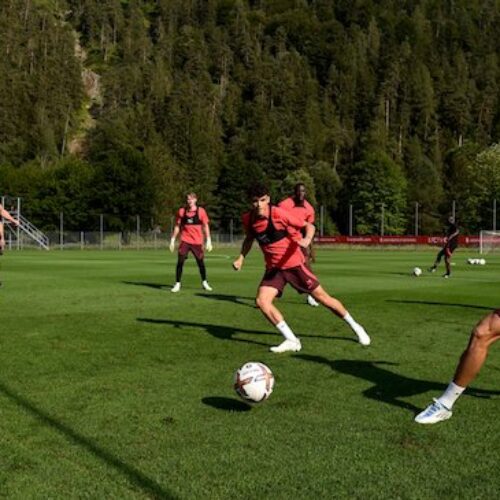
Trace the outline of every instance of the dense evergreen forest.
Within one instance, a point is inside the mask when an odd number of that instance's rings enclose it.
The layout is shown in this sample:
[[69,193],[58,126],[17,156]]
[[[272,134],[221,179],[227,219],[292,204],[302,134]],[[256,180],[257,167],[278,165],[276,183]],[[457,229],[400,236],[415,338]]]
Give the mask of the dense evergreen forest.
[[307,184],[314,203],[324,206],[328,232],[347,232],[348,206],[353,205],[356,233],[378,233],[383,203],[386,235],[413,232],[415,202],[419,203],[422,233],[439,232],[454,199],[460,223],[468,233],[491,227],[493,199],[500,198],[500,65],[500,0],[0,0],[0,193],[22,196],[26,213],[41,227],[57,226],[60,211],[64,211],[66,229],[96,229],[98,213],[106,213],[106,229],[124,229],[136,214],[165,228],[187,189],[196,191],[218,228],[226,231],[231,218],[238,220],[246,204],[245,191],[251,181],[265,179],[279,198],[299,179]]

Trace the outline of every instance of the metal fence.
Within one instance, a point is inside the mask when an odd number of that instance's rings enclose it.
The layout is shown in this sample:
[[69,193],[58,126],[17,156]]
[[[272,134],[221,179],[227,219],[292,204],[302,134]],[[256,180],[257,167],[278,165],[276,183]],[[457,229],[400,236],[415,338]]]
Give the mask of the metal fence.
[[[87,249],[100,250],[123,250],[134,249],[138,250],[147,249],[165,250],[169,247],[171,233],[154,231],[140,232],[121,232],[87,231],[74,232],[68,231],[54,231],[45,233],[49,239],[49,246],[51,250],[83,250]],[[6,232],[6,248],[10,250],[39,249],[40,246],[26,235],[21,234],[18,241],[12,233]],[[243,239],[243,234],[212,233],[211,238],[215,246],[220,247],[240,245]]]

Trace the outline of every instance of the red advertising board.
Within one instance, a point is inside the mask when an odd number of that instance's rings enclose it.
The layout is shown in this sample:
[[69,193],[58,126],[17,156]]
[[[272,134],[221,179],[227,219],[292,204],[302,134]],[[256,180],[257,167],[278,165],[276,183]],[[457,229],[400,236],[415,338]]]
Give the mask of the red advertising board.
[[[440,236],[367,236],[324,236],[315,238],[315,243],[320,244],[337,244],[360,245],[393,245],[397,246],[404,245],[429,245],[440,246],[444,244],[444,238]],[[459,238],[459,246],[479,246],[479,236],[461,236]]]

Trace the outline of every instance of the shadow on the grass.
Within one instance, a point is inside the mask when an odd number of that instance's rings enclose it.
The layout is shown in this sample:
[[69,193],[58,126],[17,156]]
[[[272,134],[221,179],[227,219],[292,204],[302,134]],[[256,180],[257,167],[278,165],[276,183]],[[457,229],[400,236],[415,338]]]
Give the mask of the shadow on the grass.
[[132,466],[127,464],[101,447],[92,440],[81,435],[67,425],[54,418],[22,396],[18,394],[4,384],[0,382],[0,392],[24,410],[26,410],[35,418],[44,424],[58,431],[67,439],[88,451],[107,465],[113,467],[122,474],[133,484],[142,490],[144,494],[155,498],[170,499],[176,498],[175,496],[163,488],[153,480]]
[[[436,397],[446,388],[446,384],[411,378],[398,374],[381,366],[398,366],[398,363],[383,361],[339,360],[329,360],[323,357],[303,354],[293,356],[301,360],[314,362],[326,365],[336,372],[350,375],[370,382],[375,385],[362,392],[365,397],[415,412],[421,411],[422,409],[399,399],[432,391],[436,392]],[[499,395],[500,391],[491,391],[472,388],[468,388],[465,394],[469,396],[488,398],[495,395]]]
[[146,282],[125,281],[121,282],[128,285],[130,285],[141,286],[160,290],[164,288],[171,288],[171,285],[167,284],[156,283]]
[[254,308],[256,307],[255,302],[255,298],[251,297],[244,297],[233,295],[226,294],[206,293],[195,293],[196,296],[217,301],[228,302],[249,307]]
[[497,307],[482,306],[469,304],[453,303],[439,302],[431,301],[409,300],[403,300],[387,299],[386,302],[406,304],[415,304],[437,306],[441,306],[454,307],[475,309],[493,311]]
[[202,398],[202,402],[206,405],[214,408],[232,412],[246,412],[251,410],[252,408],[249,404],[235,399],[223,397],[206,397]]
[[[137,318],[137,321],[146,323],[168,325],[178,328],[189,328],[204,329],[207,333],[216,338],[222,340],[229,340],[254,344],[261,345],[268,347],[270,344],[249,339],[235,338],[234,334],[249,334],[253,335],[257,334],[266,335],[270,335],[277,334],[277,332],[248,329],[228,326],[191,322],[176,320],[149,318]],[[345,337],[324,336],[301,334],[297,334],[301,338],[314,338],[326,340],[338,340],[350,342],[356,342],[353,338]]]

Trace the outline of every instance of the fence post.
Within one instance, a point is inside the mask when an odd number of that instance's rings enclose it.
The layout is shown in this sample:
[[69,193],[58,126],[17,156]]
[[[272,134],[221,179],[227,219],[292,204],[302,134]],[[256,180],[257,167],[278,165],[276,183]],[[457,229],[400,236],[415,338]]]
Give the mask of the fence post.
[[60,212],[60,229],[59,227],[60,235],[60,250],[63,250],[64,244],[64,237],[63,233],[64,227],[64,219],[63,212]]
[[320,236],[323,237],[324,235],[324,207],[322,204],[320,207]]
[[455,222],[456,218],[455,220],[456,215],[456,203],[454,199],[452,202],[452,218],[453,216]]
[[349,204],[349,236],[351,236],[352,238],[353,232],[353,205],[351,204]]
[[82,230],[80,233],[80,249],[83,250],[84,248],[84,233]]
[[[21,198],[17,196],[17,217],[20,222],[21,216]],[[20,250],[20,239],[21,235],[20,226],[18,225],[16,229],[17,245],[17,250]]]
[[233,241],[233,218],[231,218],[230,221],[230,242],[232,245]]
[[415,236],[418,236],[419,232],[419,203],[417,202],[415,202]]
[[496,231],[496,225],[497,219],[496,221],[497,209],[497,202],[496,197],[493,201],[493,231]]
[[103,247],[103,222],[104,224],[103,218],[103,214],[100,214],[100,248],[102,251]]
[[140,247],[139,237],[140,239],[140,215],[137,215],[136,218],[136,236],[137,240],[136,247],[138,251]]
[[384,203],[382,203],[381,208],[381,226],[380,230],[381,236],[384,236],[384,211],[385,207]]

